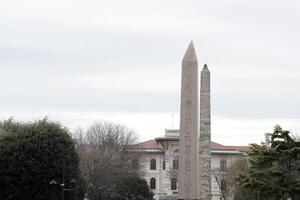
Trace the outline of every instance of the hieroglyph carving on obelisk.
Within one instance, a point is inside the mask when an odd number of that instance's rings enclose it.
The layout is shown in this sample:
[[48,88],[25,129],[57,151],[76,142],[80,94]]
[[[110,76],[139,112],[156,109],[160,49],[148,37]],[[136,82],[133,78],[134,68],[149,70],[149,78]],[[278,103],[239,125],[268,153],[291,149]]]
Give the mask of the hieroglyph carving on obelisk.
[[199,168],[199,172],[198,189],[200,200],[211,200],[211,120],[210,97],[210,73],[206,64],[204,66],[201,72],[200,98],[200,126],[199,149],[199,162],[198,164]]
[[181,93],[180,116],[180,129],[179,152],[179,162],[178,195],[178,199],[189,200],[199,199],[197,190],[198,188],[197,182],[198,180],[197,176],[198,172],[197,165],[198,167],[198,149],[197,145],[198,137],[198,73],[198,65],[195,51],[194,47],[193,42],[191,42],[186,52],[182,61]]

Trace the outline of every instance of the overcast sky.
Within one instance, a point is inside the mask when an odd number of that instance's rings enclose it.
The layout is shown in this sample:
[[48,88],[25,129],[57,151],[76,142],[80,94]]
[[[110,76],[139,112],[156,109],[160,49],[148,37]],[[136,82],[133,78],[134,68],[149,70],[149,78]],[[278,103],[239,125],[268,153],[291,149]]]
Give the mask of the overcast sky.
[[279,124],[296,134],[300,134],[300,2],[296,0],[155,0],[148,1],[138,0],[109,0],[0,0],[0,120],[13,116],[18,120],[31,120],[41,118],[47,115],[50,119],[60,121],[72,130],[79,126],[85,127],[99,120],[106,120],[126,124],[138,132],[141,141],[164,135],[164,128],[172,128],[172,114],[174,114],[174,129],[179,127],[180,81],[181,61],[190,40],[194,41],[200,69],[206,62],[211,72],[212,106],[212,140],[223,144],[242,145],[263,141],[265,132],[271,132],[274,125]]

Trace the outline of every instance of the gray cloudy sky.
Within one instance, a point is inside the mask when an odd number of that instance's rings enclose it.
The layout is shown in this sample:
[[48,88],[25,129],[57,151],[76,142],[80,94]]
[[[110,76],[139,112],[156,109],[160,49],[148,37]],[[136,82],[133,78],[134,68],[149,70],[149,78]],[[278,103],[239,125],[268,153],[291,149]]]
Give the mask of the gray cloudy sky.
[[133,128],[139,133],[141,141],[163,135],[164,129],[172,126],[172,113],[174,113],[174,128],[178,128],[179,120],[180,70],[181,60],[190,40],[194,40],[200,67],[207,62],[212,76],[212,137],[214,141],[225,144],[242,145],[263,140],[265,132],[270,132],[276,123],[297,134],[300,134],[300,36],[300,2],[296,0],[155,0],[148,1],[138,0],[107,0],[0,0],[0,120],[12,116],[19,120],[32,120],[48,115],[50,119],[60,121],[72,130],[79,126],[85,127],[98,120],[108,120],[125,124]]

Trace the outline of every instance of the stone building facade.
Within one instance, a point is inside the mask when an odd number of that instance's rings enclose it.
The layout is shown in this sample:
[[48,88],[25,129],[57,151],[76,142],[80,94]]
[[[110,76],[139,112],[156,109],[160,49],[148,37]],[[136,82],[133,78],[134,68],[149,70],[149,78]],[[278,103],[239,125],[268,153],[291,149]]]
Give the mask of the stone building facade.
[[[178,177],[179,155],[179,130],[170,130],[166,129],[164,137],[160,137],[153,140],[146,141],[141,143],[136,146],[136,151],[142,154],[140,157],[139,161],[142,177],[145,178],[151,190],[153,191],[155,200],[159,200],[176,199],[178,192],[178,182],[177,184]],[[225,173],[226,168],[237,158],[247,155],[248,147],[246,146],[227,146],[213,142],[211,143],[212,151],[211,167],[212,173],[212,179],[211,177],[212,187],[211,192],[212,200],[220,200],[221,196],[221,190],[218,184],[222,184],[222,180],[215,180],[219,177],[218,175]]]

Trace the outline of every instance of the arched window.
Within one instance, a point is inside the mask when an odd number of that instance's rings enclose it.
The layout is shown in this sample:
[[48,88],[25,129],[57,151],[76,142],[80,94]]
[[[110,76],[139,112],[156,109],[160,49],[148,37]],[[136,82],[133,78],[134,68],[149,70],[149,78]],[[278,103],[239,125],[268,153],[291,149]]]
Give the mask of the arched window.
[[133,159],[135,160],[132,160],[132,168],[134,169],[138,169],[139,164],[137,159]]
[[225,179],[222,179],[221,182],[221,189],[222,191],[226,191],[226,183]]
[[173,169],[178,169],[179,167],[179,157],[177,154],[175,157],[174,155],[173,162]]
[[227,167],[227,163],[226,160],[222,160],[220,164],[220,169],[221,171],[225,171]]
[[152,190],[156,189],[156,179],[155,178],[151,178],[150,181],[150,189],[154,189]]
[[163,170],[165,170],[166,163],[165,162],[165,158],[163,161]]
[[151,159],[150,162],[150,169],[152,170],[156,170],[156,160],[155,159]]
[[177,179],[176,178],[172,178],[171,181],[171,190],[177,190]]

